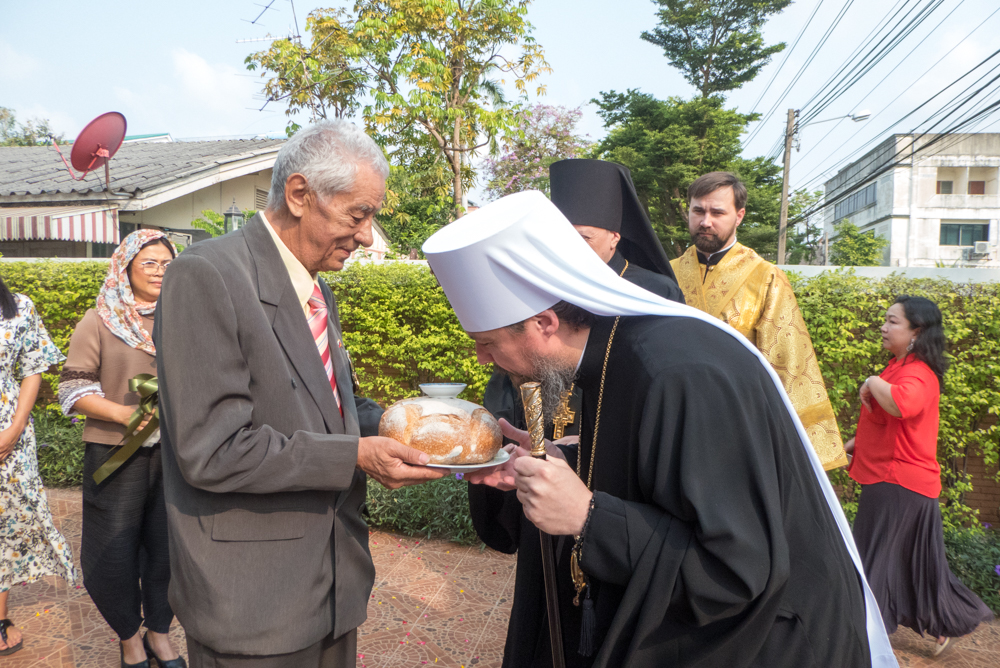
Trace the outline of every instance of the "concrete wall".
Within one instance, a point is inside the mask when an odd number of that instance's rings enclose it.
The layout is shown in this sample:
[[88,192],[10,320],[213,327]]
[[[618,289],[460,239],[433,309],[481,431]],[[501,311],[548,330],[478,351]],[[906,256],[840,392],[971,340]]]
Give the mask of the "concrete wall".
[[825,272],[843,269],[849,269],[859,276],[878,279],[883,279],[893,275],[899,275],[909,278],[929,278],[946,279],[954,282],[967,283],[1000,282],[1000,268],[965,268],[869,267],[843,267],[804,265],[780,265],[781,269],[787,272],[795,272],[806,277],[813,277]]

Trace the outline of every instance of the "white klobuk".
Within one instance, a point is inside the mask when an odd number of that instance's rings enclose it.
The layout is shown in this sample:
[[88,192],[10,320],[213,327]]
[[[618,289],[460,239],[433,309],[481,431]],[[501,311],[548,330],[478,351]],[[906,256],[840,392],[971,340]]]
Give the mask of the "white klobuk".
[[772,378],[799,433],[799,437],[864,586],[868,632],[873,668],[898,667],[875,599],[869,587],[850,527],[837,497],[777,374],[756,348],[732,327],[694,308],[668,301],[619,277],[590,248],[559,210],[539,191],[527,191],[502,198],[445,226],[426,241],[422,249],[466,332],[489,331],[525,320],[564,300],[601,316],[628,316],[653,315],[696,318],[724,330],[753,353]]

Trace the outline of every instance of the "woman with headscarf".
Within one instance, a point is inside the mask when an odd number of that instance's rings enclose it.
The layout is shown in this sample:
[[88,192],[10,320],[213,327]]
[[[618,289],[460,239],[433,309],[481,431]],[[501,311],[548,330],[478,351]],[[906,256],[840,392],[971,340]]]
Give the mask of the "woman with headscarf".
[[923,297],[899,296],[888,310],[881,331],[883,348],[894,356],[881,375],[868,377],[859,389],[862,407],[856,434],[844,447],[853,457],[848,473],[862,488],[853,534],[869,583],[877,601],[887,633],[892,634],[900,624],[936,639],[935,656],[949,647],[950,639],[971,633],[980,623],[994,617],[988,607],[951,572],[946,557],[939,500],[942,487],[937,452],[940,396],[947,365],[942,315],[936,304]]
[[[158,431],[151,434],[137,451],[98,483],[93,474],[101,469],[124,440],[141,397],[129,388],[129,380],[140,374],[156,375],[155,349],[151,336],[153,317],[165,270],[177,252],[162,232],[145,229],[129,234],[112,256],[109,272],[98,296],[95,309],[88,310],[75,329],[59,384],[59,400],[65,415],[86,415],[81,560],[85,586],[99,611],[120,639],[121,666],[147,668],[154,657],[162,668],[182,668],[186,666],[167,636],[174,616],[166,596],[170,577],[167,525]],[[141,625],[145,625],[148,633],[140,635]]]
[[20,633],[8,618],[7,607],[8,592],[12,586],[35,581],[47,575],[57,575],[75,585],[76,575],[69,544],[54,525],[38,470],[35,436],[30,414],[41,384],[41,373],[65,359],[50,338],[30,298],[11,292],[0,278],[0,657],[20,651],[23,645]]

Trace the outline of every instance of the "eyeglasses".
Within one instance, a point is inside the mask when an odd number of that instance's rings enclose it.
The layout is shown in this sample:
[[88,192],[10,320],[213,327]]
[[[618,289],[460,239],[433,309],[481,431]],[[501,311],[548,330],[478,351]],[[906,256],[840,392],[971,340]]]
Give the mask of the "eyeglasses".
[[139,263],[139,266],[145,275],[150,276],[155,276],[161,268],[164,273],[171,262],[170,260],[161,263],[153,260],[149,260]]

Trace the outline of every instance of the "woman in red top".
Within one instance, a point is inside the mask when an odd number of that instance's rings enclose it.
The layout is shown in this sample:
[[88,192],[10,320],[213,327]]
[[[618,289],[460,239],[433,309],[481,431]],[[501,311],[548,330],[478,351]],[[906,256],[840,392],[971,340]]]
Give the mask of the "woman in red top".
[[990,609],[951,573],[946,559],[938,498],[941,492],[940,467],[936,459],[940,392],[947,365],[941,312],[935,304],[925,298],[902,296],[887,310],[885,324],[881,327],[883,347],[895,356],[882,373],[865,380],[860,390],[862,405],[856,436],[844,446],[853,457],[849,470],[851,477],[863,486],[853,533],[870,585],[877,600],[887,632],[893,634],[899,624],[937,638],[935,656],[946,648],[951,638],[969,634],[981,622],[993,618]]

